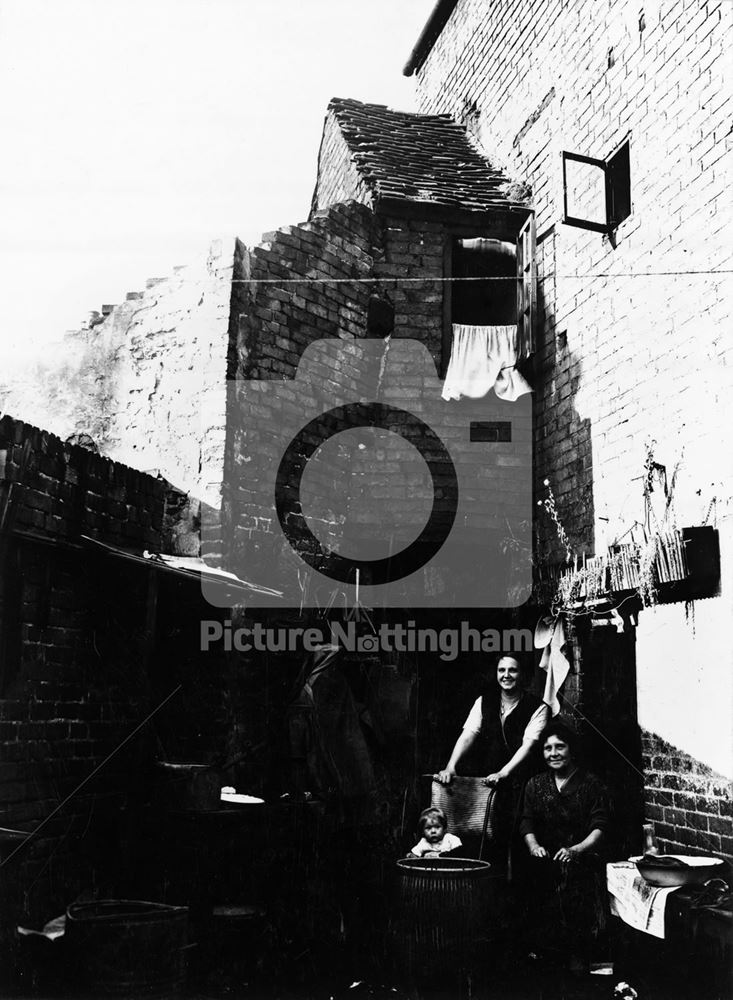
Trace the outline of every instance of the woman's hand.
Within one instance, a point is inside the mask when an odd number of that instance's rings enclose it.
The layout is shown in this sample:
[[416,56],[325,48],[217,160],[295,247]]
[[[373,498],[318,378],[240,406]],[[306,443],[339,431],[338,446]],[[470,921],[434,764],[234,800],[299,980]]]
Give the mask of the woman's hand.
[[537,858],[548,858],[549,856],[547,850],[538,843],[530,848],[530,853],[532,857]]
[[506,776],[501,772],[497,772],[488,775],[484,780],[484,784],[491,787],[496,787],[501,781],[505,780]]
[[433,778],[442,784],[447,785],[451,783],[452,779],[455,775],[455,771],[451,769],[447,768],[433,775]]
[[560,848],[554,856],[553,860],[560,863],[564,866],[566,866],[577,859],[580,853],[581,853],[576,846]]

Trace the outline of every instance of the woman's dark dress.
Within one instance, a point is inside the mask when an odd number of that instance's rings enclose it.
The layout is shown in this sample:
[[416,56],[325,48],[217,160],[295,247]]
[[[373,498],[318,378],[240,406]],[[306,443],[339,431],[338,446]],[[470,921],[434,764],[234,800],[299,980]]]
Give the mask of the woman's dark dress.
[[598,850],[585,852],[565,867],[551,860],[560,848],[579,844],[595,829],[606,832],[609,821],[606,795],[602,783],[594,776],[579,769],[559,792],[552,773],[544,773],[531,778],[525,788],[520,829],[522,838],[531,832],[549,855],[548,859],[530,859],[529,910],[536,915],[535,926],[540,938],[537,944],[564,948],[587,953],[592,940],[605,928],[606,898],[602,857]]

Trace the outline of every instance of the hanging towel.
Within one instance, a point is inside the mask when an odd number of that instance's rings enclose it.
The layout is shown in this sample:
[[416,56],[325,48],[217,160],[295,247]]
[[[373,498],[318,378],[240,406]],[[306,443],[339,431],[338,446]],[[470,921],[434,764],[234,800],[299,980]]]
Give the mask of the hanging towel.
[[553,717],[560,712],[560,704],[558,698],[558,693],[564,682],[570,669],[570,664],[563,651],[566,644],[566,638],[564,624],[562,618],[558,617],[554,622],[550,639],[544,649],[540,663],[540,667],[545,670],[547,674],[545,687],[543,695],[543,701],[550,706]]
[[530,386],[517,370],[516,326],[482,326],[454,324],[451,356],[442,393],[444,399],[459,399],[463,396],[478,398],[485,396],[493,387],[498,398],[514,401],[522,395],[532,391]]

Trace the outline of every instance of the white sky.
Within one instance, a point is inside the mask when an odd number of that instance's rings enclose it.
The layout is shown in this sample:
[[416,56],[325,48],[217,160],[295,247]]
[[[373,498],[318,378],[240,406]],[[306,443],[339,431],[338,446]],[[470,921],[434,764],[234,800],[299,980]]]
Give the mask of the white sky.
[[264,231],[306,219],[313,189],[319,140],[327,102],[336,95],[412,109],[414,83],[400,72],[433,6],[433,0],[159,0],[0,0],[0,275],[0,346],[4,363],[37,351],[106,302],[117,303],[130,291],[142,288],[147,277],[162,276],[201,253],[212,238],[235,234],[250,244]]

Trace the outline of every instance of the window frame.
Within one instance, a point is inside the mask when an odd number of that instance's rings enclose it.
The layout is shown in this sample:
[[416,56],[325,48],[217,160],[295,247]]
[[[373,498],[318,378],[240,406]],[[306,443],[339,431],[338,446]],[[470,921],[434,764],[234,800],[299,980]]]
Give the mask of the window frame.
[[[604,160],[563,150],[562,155],[563,203],[563,215],[562,222],[567,225],[607,235],[611,235],[632,213],[630,163],[631,136],[627,135]],[[568,214],[567,162],[582,163],[597,167],[603,172],[606,222],[601,223]],[[628,213],[621,219],[614,218],[613,208],[617,195],[618,181],[614,181],[613,170],[616,162],[626,149],[629,160],[628,170],[624,171],[626,178]]]
[[[525,361],[535,350],[535,333],[537,308],[536,247],[536,218],[534,210],[528,209],[521,223],[512,225],[512,231],[507,231],[506,227],[492,227],[491,223],[472,225],[454,225],[446,228],[443,252],[443,275],[451,280],[453,276],[453,245],[455,240],[477,238],[513,241],[516,248],[517,343],[519,348],[518,361]],[[453,343],[453,319],[452,280],[443,281],[443,316],[441,350],[439,370],[442,380],[446,376]]]

